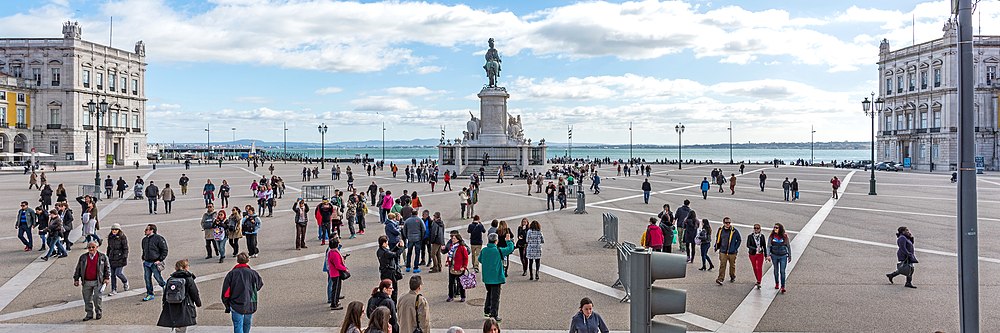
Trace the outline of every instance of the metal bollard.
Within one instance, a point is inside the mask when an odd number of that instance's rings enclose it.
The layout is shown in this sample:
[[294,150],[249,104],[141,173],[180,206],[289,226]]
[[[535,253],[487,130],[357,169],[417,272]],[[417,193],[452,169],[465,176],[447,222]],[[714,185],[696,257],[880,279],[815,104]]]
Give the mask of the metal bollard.
[[577,207],[574,212],[574,214],[587,214],[585,207],[585,194],[583,190],[583,186],[582,182],[578,184],[577,191]]

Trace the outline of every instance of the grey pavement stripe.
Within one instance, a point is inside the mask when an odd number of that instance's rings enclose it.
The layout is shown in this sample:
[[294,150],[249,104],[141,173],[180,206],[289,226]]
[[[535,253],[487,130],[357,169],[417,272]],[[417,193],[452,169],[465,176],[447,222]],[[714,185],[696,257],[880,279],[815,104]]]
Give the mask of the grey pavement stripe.
[[[953,218],[957,217],[954,215],[937,214],[929,213],[923,213],[906,211],[902,211],[886,210],[869,208],[853,207],[836,207],[837,209],[858,210],[863,211],[876,212],[898,214],[906,214],[934,217]],[[978,216],[978,220],[996,221],[1000,221],[1000,218],[990,218]]]
[[[628,196],[620,198],[600,201],[588,204],[586,206],[598,205],[606,203],[614,202],[642,197],[642,193],[638,195]],[[694,184],[696,185],[691,185],[665,190],[654,192],[652,193],[660,194],[672,192],[680,190],[692,188],[700,186],[700,184]],[[743,175],[737,176],[738,177],[753,174],[761,170],[764,170],[768,168],[761,168],[759,169],[753,170]]]
[[[722,332],[750,332],[755,330],[779,291],[769,288],[752,289],[721,328],[715,331]],[[807,248],[813,237],[822,225],[836,204],[838,200],[830,198],[824,206],[820,208],[789,245],[791,249],[790,260],[787,264],[786,275],[792,272],[802,254]],[[852,178],[856,171],[851,171],[844,179],[839,193],[846,192]],[[773,265],[763,276],[771,275],[774,269]]]
[[[82,300],[77,300],[63,304],[31,309],[0,315],[0,322],[12,320],[21,318],[79,307],[84,305]],[[253,265],[258,269],[265,269],[282,266],[308,260],[313,260],[321,257],[325,254],[310,254],[261,264]],[[135,288],[131,290],[119,293],[113,296],[106,296],[102,299],[109,300],[138,296],[145,293],[144,288]],[[221,272],[219,273],[209,274],[197,277],[196,281],[201,282],[224,278],[228,272]],[[377,246],[377,242],[373,242],[343,248],[344,253],[362,249],[371,248]],[[540,211],[503,218],[505,220],[510,220],[546,214],[554,211]],[[466,225],[461,225],[445,229],[449,231],[465,229]]]
[[[33,261],[15,275],[0,287],[0,312],[4,309],[31,284],[56,261],[54,259],[49,261]],[[102,219],[109,214],[120,205],[125,199],[118,199],[113,202],[98,212],[98,220]],[[82,233],[82,220],[79,225],[71,231],[69,239],[74,239],[79,240]],[[151,170],[142,177],[147,178],[155,172],[155,170]]]

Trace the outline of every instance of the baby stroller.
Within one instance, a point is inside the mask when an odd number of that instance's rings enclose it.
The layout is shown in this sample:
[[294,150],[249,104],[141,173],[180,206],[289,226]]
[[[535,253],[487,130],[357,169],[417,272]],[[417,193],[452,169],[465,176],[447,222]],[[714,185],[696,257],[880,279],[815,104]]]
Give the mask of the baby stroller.
[[144,184],[139,183],[134,185],[134,198],[135,200],[139,200],[144,199]]

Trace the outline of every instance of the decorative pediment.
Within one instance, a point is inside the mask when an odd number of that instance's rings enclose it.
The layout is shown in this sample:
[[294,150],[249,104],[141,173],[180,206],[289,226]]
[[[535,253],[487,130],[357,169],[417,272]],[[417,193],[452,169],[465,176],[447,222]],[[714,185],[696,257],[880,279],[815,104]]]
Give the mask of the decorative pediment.
[[58,60],[51,60],[47,63],[50,65],[62,65],[62,62]]
[[938,109],[942,108],[942,104],[940,102],[936,101],[934,101],[931,105],[931,107],[935,109]]
[[936,67],[938,67],[942,65],[943,64],[943,60],[939,59],[934,59],[931,64]]
[[33,60],[28,64],[33,65],[41,65],[42,63],[42,62],[36,59],[34,60]]
[[917,67],[916,65],[911,65],[907,67],[907,71],[915,71]]
[[926,62],[924,62],[920,64],[920,68],[922,69],[926,69],[930,67],[930,65]]
[[991,56],[983,60],[983,62],[988,63],[996,63],[1000,62],[1000,58],[994,57],[996,56]]
[[894,73],[892,69],[888,69],[890,70],[886,70],[884,73],[885,76],[892,76]]
[[913,110],[916,108],[916,104],[912,102],[906,102],[908,103],[904,104],[904,108],[908,110]]
[[94,65],[90,62],[83,62],[81,66],[83,67],[92,68],[93,66]]
[[926,103],[922,103],[917,107],[921,110],[925,110],[928,109],[928,104]]
[[901,74],[905,72],[906,71],[902,68],[897,68],[896,70],[896,74]]
[[48,106],[62,106],[62,103],[56,100],[54,100],[50,102],[49,101]]

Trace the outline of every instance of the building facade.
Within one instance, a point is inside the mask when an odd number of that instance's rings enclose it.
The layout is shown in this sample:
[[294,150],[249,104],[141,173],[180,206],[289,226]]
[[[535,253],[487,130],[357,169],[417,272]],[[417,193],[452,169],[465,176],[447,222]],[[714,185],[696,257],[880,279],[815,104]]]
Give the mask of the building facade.
[[[56,158],[93,164],[97,161],[122,165],[137,162],[146,163],[146,140],[144,74],[146,69],[144,44],[141,40],[135,44],[134,53],[82,40],[82,30],[78,22],[66,22],[63,26],[63,38],[0,38],[0,72],[24,81],[32,89],[32,100],[36,110],[32,112],[31,141],[38,152],[52,153]],[[100,117],[98,112],[90,113],[88,105],[92,101],[98,105],[103,101],[108,104],[107,113]],[[100,130],[99,143],[96,130]]]
[[[880,84],[879,95],[885,99],[884,111],[876,117],[877,134],[876,159],[880,161],[895,161],[905,164],[907,160],[913,170],[947,171],[956,169],[958,158],[958,132],[959,120],[958,83],[959,64],[957,24],[949,20],[944,26],[942,38],[892,51],[888,42],[883,40],[880,47],[878,67]],[[998,128],[1000,124],[997,98],[1000,87],[997,72],[1000,65],[1000,36],[974,36],[974,99],[976,156],[982,156],[987,170],[998,170]]]
[[0,73],[0,153],[30,153],[33,146],[31,129],[32,123],[32,97],[34,92],[30,86],[24,81],[11,76]]

